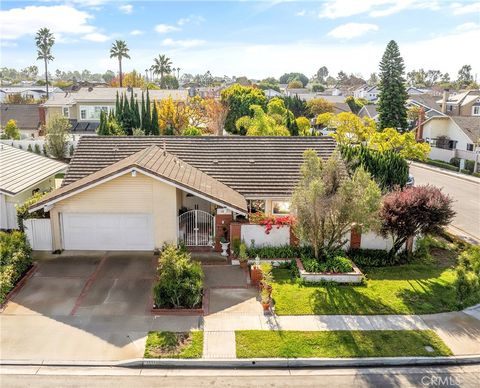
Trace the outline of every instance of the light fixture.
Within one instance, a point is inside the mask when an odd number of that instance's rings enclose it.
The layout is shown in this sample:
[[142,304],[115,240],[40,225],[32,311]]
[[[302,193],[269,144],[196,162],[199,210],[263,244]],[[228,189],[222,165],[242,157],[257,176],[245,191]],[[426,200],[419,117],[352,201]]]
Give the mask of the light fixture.
[[134,177],[136,177],[136,173],[137,174],[136,170],[133,169],[131,172],[131,176]]

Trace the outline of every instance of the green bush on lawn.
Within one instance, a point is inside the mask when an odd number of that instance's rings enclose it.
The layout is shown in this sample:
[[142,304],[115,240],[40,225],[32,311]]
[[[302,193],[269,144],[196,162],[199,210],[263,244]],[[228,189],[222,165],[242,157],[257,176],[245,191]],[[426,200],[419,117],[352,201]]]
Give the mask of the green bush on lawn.
[[[350,331],[257,331],[235,331],[237,358],[268,358],[272,357],[289,358],[332,357],[336,358],[355,357],[389,357],[412,356],[449,356],[453,353],[432,330]],[[433,352],[427,351],[426,346],[433,348]]]
[[7,295],[32,264],[31,249],[26,238],[25,234],[19,231],[14,231],[10,232],[0,232],[0,304],[4,303]]
[[335,255],[327,257],[324,261],[320,261],[313,258],[307,257],[302,257],[301,260],[305,270],[308,272],[312,272],[316,273],[321,272],[344,273],[351,272],[353,269],[351,261],[347,258],[341,255]]
[[291,245],[273,246],[264,246],[258,247],[253,244],[247,247],[247,256],[250,258],[254,258],[257,256],[263,259],[290,259],[299,258],[303,256],[308,257],[313,257],[314,253],[312,247],[308,246],[295,246]]
[[160,332],[149,332],[146,343],[144,358],[201,358],[203,353],[203,331],[181,332],[173,332],[164,331]]
[[192,261],[189,253],[172,245],[167,245],[163,250],[159,259],[158,272],[158,281],[154,288],[154,299],[156,308],[182,308],[191,309],[201,307],[204,275],[200,263]]

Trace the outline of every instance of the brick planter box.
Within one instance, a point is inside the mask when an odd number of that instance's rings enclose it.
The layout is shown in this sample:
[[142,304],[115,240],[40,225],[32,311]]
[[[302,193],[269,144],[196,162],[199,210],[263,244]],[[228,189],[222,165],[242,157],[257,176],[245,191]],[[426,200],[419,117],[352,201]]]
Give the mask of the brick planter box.
[[324,281],[341,283],[348,284],[358,284],[362,283],[363,279],[363,274],[356,265],[352,262],[353,271],[346,273],[327,273],[329,272],[314,273],[305,271],[304,267],[300,259],[297,258],[296,261],[298,269],[299,269],[300,277],[307,282],[319,282]]
[[202,307],[195,309],[178,309],[170,308],[172,309],[164,308],[166,309],[152,307],[150,311],[152,315],[169,316],[203,316],[208,314],[209,296],[209,289],[204,289],[202,300]]

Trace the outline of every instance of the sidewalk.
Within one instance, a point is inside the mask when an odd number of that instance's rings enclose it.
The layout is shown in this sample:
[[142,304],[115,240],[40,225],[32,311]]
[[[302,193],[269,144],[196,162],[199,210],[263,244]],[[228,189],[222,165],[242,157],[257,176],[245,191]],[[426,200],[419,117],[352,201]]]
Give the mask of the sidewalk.
[[444,173],[442,174],[448,175],[474,183],[480,184],[480,178],[462,173],[449,170],[434,166],[423,163],[421,163],[413,161],[408,161],[409,164],[414,166],[428,170],[434,171],[440,173]]
[[322,315],[300,316],[283,316],[252,314],[215,314],[204,317],[204,358],[211,359],[221,359],[235,358],[235,330],[287,330],[310,331],[351,330],[434,330],[451,349],[455,355],[469,355],[480,354],[480,305],[462,312],[455,312],[425,315]]

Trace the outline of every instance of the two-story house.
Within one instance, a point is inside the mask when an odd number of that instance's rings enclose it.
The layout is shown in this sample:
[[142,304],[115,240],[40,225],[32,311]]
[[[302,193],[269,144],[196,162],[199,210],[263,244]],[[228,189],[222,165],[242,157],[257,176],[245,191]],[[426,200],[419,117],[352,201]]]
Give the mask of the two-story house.
[[[45,112],[45,118],[48,123],[49,118],[56,115],[62,115],[70,120],[72,127],[71,132],[78,135],[87,134],[94,134],[100,122],[100,115],[102,111],[107,112],[114,110],[117,96],[118,95],[126,94],[129,99],[132,93],[139,103],[141,102],[142,88],[97,88],[89,87],[79,89],[78,91],[52,95],[43,105]],[[186,101],[188,94],[188,90],[149,90],[149,94],[151,102],[157,101],[171,97],[174,101]]]

